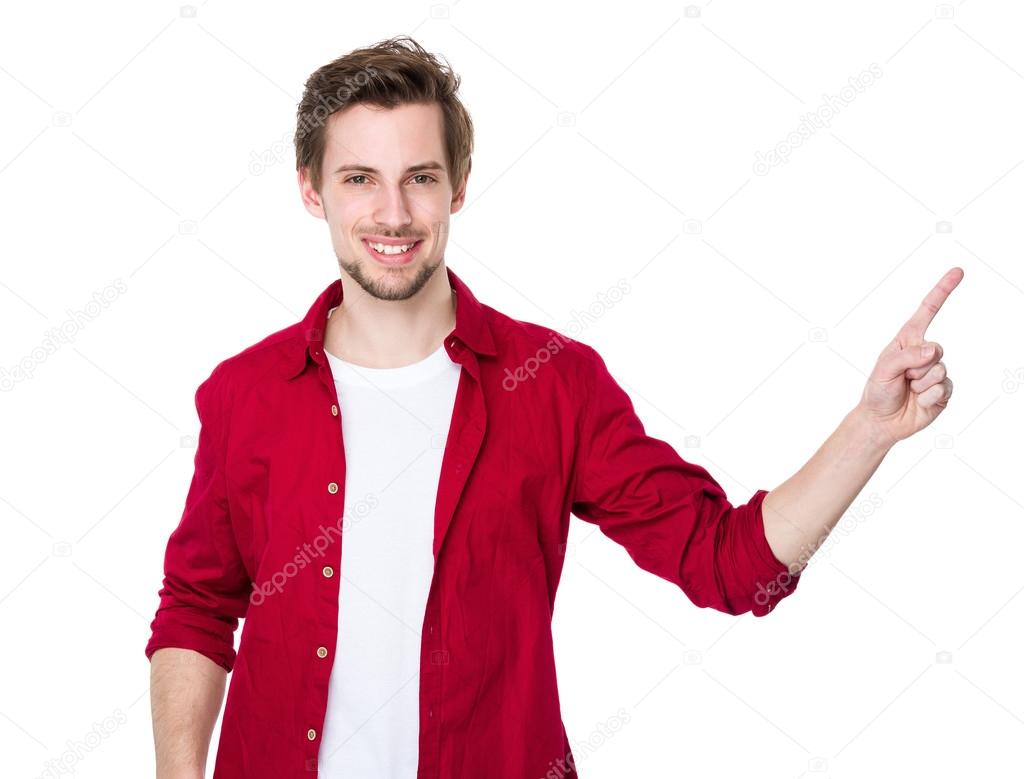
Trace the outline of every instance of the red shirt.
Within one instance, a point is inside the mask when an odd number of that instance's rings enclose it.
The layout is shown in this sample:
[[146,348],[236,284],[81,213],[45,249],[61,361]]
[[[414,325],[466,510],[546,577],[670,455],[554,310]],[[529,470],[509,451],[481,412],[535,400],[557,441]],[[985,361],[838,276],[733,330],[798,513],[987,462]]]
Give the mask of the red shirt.
[[[446,274],[456,295],[456,325],[443,344],[462,370],[442,465],[435,510],[434,571],[421,630],[419,779],[560,779],[578,776],[560,713],[550,622],[572,513],[624,547],[638,566],[677,585],[694,604],[732,614],[766,615],[799,581],[773,554],[765,538],[760,505],[768,491],[759,489],[745,505],[731,506],[719,484],[701,467],[684,461],[668,443],[647,435],[629,400],[595,350],[546,327],[513,319],[478,301],[449,267]],[[303,319],[221,362],[199,386],[194,397],[201,425],[192,479],[181,520],[166,546],[163,584],[146,656],[165,646],[197,650],[233,674],[226,699],[214,779],[315,776],[338,628],[343,508],[355,522],[365,507],[345,496],[345,458],[337,394],[323,345],[328,310],[343,301],[340,278],[321,293]],[[236,657],[233,632],[245,617]]]

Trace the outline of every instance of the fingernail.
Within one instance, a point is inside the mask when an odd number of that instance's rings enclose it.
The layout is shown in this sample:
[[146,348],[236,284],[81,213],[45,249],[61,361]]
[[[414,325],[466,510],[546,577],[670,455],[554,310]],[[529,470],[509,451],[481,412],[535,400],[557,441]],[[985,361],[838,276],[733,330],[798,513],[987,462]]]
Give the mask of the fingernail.
[[934,352],[934,346],[928,345],[922,347],[922,355],[927,358],[932,356]]

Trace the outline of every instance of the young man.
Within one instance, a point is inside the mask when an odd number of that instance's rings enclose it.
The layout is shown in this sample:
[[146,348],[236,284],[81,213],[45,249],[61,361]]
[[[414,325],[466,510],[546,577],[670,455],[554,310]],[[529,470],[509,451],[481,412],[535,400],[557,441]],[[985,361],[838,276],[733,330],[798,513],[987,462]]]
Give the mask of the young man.
[[[647,436],[629,400],[594,349],[540,325],[513,319],[480,302],[444,261],[449,217],[464,205],[472,150],[472,121],[456,95],[459,79],[410,39],[400,38],[353,52],[315,72],[307,83],[296,136],[298,181],[306,210],[326,221],[341,272],[299,321],[220,363],[195,392],[201,427],[194,474],[180,523],[168,542],[160,601],[148,643],[158,777],[201,777],[228,673],[233,669],[213,775],[219,779],[308,776],[526,779],[577,776],[560,714],[550,624],[571,513],[596,524],[644,569],[677,585],[694,604],[732,614],[766,615],[796,588],[800,571],[894,444],[930,423],[943,410],[951,390],[938,345],[924,340],[925,327],[963,274],[951,269],[881,355],[859,403],[806,465],[787,482],[734,507],[707,470],[682,460],[669,443]],[[236,658],[233,632],[246,617]]]

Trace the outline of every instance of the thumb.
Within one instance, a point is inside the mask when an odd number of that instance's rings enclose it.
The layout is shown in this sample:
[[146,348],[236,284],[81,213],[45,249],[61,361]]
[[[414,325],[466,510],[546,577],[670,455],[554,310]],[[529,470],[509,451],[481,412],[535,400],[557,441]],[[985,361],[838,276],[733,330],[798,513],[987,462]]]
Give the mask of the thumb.
[[906,370],[925,366],[935,359],[937,347],[936,342],[926,341],[921,344],[911,345],[904,349],[886,354],[878,363],[878,370],[883,380],[889,380],[903,375]]

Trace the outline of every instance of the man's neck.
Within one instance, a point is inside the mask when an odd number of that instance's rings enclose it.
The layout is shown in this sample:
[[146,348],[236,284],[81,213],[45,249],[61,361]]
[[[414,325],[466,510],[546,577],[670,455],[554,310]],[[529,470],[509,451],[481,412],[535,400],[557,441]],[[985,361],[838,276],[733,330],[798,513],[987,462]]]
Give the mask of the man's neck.
[[328,353],[359,366],[374,368],[391,368],[405,366],[424,359],[436,350],[455,326],[456,299],[443,266],[437,269],[425,286],[412,297],[402,301],[381,300],[370,295],[351,279],[343,276],[343,300],[327,320],[324,345]]

